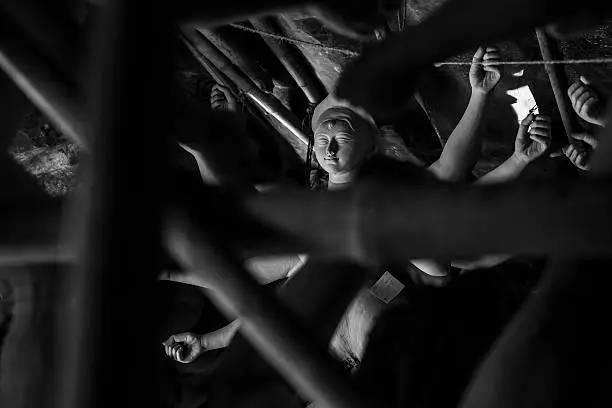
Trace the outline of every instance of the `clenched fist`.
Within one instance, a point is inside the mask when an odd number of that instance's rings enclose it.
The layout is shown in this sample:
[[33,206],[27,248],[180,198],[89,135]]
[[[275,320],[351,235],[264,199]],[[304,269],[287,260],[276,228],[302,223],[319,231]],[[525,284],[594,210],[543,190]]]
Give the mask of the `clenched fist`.
[[573,83],[568,89],[568,93],[574,110],[581,118],[590,123],[600,126],[604,126],[605,114],[603,104],[597,95],[589,85],[589,83],[582,75],[579,80]]
[[[475,53],[470,70],[469,77],[471,86],[473,91],[488,94],[499,82],[501,78],[501,69],[494,63],[501,61],[500,52],[498,48],[494,46],[485,47],[480,47]],[[488,65],[483,65],[479,63],[485,63]]]
[[193,362],[202,354],[206,351],[205,347],[202,343],[202,336],[191,333],[180,333],[169,337],[163,344],[167,356],[178,362],[185,363],[185,364]]

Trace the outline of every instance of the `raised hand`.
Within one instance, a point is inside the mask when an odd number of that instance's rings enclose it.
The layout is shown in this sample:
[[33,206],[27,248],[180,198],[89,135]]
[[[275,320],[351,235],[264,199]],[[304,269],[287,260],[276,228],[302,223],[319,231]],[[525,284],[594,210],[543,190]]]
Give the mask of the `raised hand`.
[[568,89],[568,93],[574,110],[581,118],[590,123],[600,126],[604,126],[605,114],[603,104],[597,95],[589,85],[589,83],[582,75],[579,80],[573,83]]
[[237,104],[236,100],[229,90],[225,87],[218,84],[214,84],[211,90],[211,107],[213,111],[217,111],[234,112],[237,110]]
[[598,143],[598,139],[594,136],[584,133],[571,135],[576,142],[572,143],[557,151],[551,154],[551,157],[558,157],[565,155],[570,161],[573,164],[578,168],[585,171],[590,170],[590,159],[592,152],[597,149]]
[[521,162],[529,163],[541,156],[549,146],[551,141],[551,127],[550,120],[547,116],[541,115],[536,115],[531,112],[521,123],[515,141],[515,149],[514,156]]
[[167,356],[178,362],[187,364],[193,362],[202,354],[207,350],[202,343],[202,336],[191,333],[179,333],[181,334],[172,335],[164,342],[161,344],[163,345]]
[[470,69],[469,78],[472,90],[480,93],[487,94],[498,84],[501,78],[501,71],[498,65],[482,65],[477,63],[484,62],[494,64],[495,62],[499,62],[501,58],[499,48],[492,46],[488,47],[480,47],[474,55],[472,64]]

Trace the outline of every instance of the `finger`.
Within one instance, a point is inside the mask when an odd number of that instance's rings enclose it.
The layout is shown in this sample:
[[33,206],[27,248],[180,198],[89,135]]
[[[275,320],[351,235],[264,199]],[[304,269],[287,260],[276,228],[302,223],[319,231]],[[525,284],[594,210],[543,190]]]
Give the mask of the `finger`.
[[535,129],[532,127],[529,132],[530,136],[536,136],[545,139],[550,139],[550,134],[548,130],[546,129],[539,129],[535,128]]
[[570,85],[567,92],[570,97],[571,98],[574,93],[579,89],[585,86],[580,81],[576,81]]
[[585,85],[590,85],[590,81],[586,78],[584,76],[580,76],[579,80]]
[[585,101],[583,103],[580,109],[587,111],[595,104],[599,101],[597,97],[591,94],[589,94],[589,98]]
[[550,122],[551,120],[549,116],[541,114],[537,114],[535,120],[537,121]]
[[492,45],[493,46],[487,46],[486,48],[486,52],[499,52],[500,50],[500,48],[496,46]]
[[581,134],[576,134],[572,135],[573,140],[574,139],[583,141],[588,144],[593,148],[597,148],[598,143],[598,139],[591,135],[584,133],[579,133]]
[[484,66],[483,68],[485,72],[488,72],[492,74],[496,77],[501,75],[501,73],[500,68],[499,68],[496,66]]
[[587,100],[593,97],[593,96],[590,92],[586,92],[582,94],[576,100],[576,107],[578,112],[582,112],[584,104]]
[[501,54],[498,52],[486,52],[483,58],[484,61],[495,60],[500,60],[501,58]]
[[574,104],[581,96],[582,96],[586,94],[588,95],[589,93],[589,89],[583,86],[581,86],[572,94],[570,98]]
[[550,131],[550,123],[545,121],[535,121],[531,123],[530,128],[531,129],[538,129],[548,131]]
[[189,340],[189,337],[192,335],[189,333],[180,333],[172,336],[175,342],[185,342]]
[[224,86],[220,85],[219,88],[219,89],[225,97],[227,97],[231,94],[230,93],[229,89]]
[[544,151],[547,147],[548,149],[549,141],[547,138],[536,135],[530,135],[530,139],[538,143],[544,147]]
[[179,360],[180,359],[180,355],[181,347],[182,346],[178,345],[174,347],[173,346],[172,353],[175,360]]
[[213,103],[218,102],[216,103],[222,102],[226,99],[223,94],[216,94],[211,97],[211,100]]
[[565,149],[567,148],[562,148],[552,152],[549,156],[550,158],[554,158],[563,157],[565,156]]
[[568,157],[574,164],[576,161],[576,159],[579,153],[576,149],[573,149]]
[[523,120],[520,125],[520,127],[524,127],[526,128],[531,124],[534,119],[536,115],[533,113],[529,113]]
[[472,61],[475,62],[481,62],[483,57],[485,53],[485,49],[481,46],[481,48],[480,46],[474,55]]

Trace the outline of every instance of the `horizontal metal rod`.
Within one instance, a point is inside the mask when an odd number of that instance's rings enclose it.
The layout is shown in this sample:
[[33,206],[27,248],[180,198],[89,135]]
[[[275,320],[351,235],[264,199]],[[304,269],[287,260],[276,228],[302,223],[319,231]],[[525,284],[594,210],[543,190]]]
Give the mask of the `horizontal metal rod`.
[[189,220],[180,217],[173,217],[168,221],[166,237],[167,246],[177,259],[184,267],[194,271],[202,271],[215,289],[213,299],[228,316],[241,318],[241,331],[249,340],[253,346],[305,396],[328,407],[363,407],[363,403],[348,385],[346,380],[334,368],[329,355],[313,341],[298,319],[292,318],[276,300],[262,289],[249,273],[222,248],[212,244],[211,240],[205,239],[206,235],[194,229]]
[[0,17],[0,66],[35,106],[39,109],[67,136],[86,150],[90,148],[84,100],[63,78],[59,71],[44,58],[37,54],[30,44],[23,41],[19,33],[9,29],[6,20]]
[[[371,182],[340,192],[280,192],[249,197],[246,204],[247,211],[269,228],[293,240],[294,244],[318,254],[367,262],[404,263],[417,257],[456,257],[486,254],[522,254],[566,256],[612,254],[612,196],[609,182],[567,185],[533,184],[514,184],[486,187],[467,187],[447,185],[408,186],[404,183],[377,183]],[[291,240],[287,240],[281,244],[288,246]]]

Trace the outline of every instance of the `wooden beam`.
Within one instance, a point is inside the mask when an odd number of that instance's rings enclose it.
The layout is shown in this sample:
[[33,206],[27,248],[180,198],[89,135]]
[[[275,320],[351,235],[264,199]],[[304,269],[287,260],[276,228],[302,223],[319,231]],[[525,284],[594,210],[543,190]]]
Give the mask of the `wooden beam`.
[[[571,143],[573,140],[572,136],[573,132],[572,128],[571,111],[567,102],[567,95],[565,91],[568,86],[562,86],[559,71],[561,66],[549,64],[544,66],[549,79],[550,84],[553,91],[556,103],[568,141]],[[543,61],[549,61],[554,59],[549,38],[543,30],[538,28],[536,30],[536,34]]]

